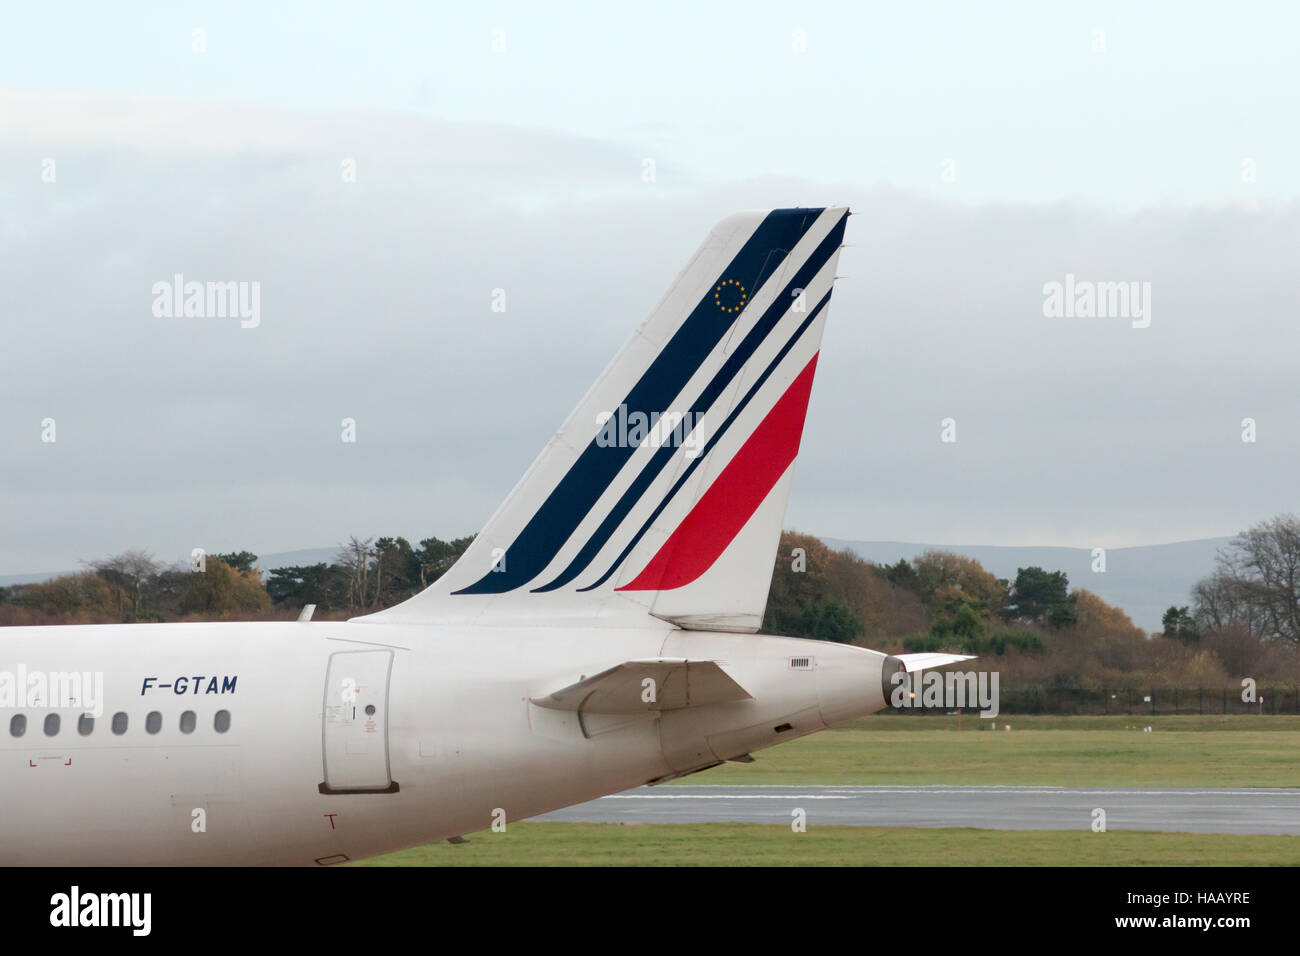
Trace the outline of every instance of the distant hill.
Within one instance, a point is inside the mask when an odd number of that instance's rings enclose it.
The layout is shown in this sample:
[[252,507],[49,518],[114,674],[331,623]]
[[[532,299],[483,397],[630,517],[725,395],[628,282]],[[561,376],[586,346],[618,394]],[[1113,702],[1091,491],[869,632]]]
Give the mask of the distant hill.
[[76,573],[71,571],[61,571],[57,572],[31,573],[6,575],[0,575],[0,587],[33,583],[44,581],[67,574]]
[[1216,552],[1232,539],[1226,537],[1196,540],[1159,545],[1106,549],[1106,573],[1093,573],[1090,549],[1051,547],[959,546],[893,542],[851,541],[822,537],[829,546],[838,549],[847,548],[866,560],[887,565],[902,559],[911,560],[929,549],[949,551],[977,560],[987,570],[1000,577],[1014,580],[1018,568],[1033,566],[1065,572],[1072,588],[1084,588],[1127,612],[1137,626],[1149,632],[1161,630],[1161,617],[1169,606],[1191,604],[1190,588],[1214,570]]

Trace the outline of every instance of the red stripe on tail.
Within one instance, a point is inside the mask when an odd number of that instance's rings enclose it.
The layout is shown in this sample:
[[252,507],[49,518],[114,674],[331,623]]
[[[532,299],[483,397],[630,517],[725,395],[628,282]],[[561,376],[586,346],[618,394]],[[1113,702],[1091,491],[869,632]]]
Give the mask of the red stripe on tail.
[[661,548],[633,581],[616,590],[670,590],[690,584],[710,568],[743,528],[797,456],[818,355],[814,356]]

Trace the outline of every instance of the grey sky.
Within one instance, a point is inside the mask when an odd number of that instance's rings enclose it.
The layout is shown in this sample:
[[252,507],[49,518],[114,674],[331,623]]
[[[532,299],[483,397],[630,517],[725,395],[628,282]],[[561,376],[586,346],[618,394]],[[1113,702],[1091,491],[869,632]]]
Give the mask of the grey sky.
[[[722,6],[668,30],[658,7],[639,42],[576,13],[570,34],[503,7],[473,22],[412,23],[424,14],[383,12],[354,22],[295,11],[275,19],[241,7],[217,20],[205,6],[157,14],[142,31],[87,10],[69,40],[0,38],[0,280],[5,305],[0,380],[0,574],[58,568],[134,545],[175,560],[194,548],[277,551],[330,544],[352,534],[459,535],[477,530],[718,218],[738,208],[847,202],[854,208],[786,524],[842,539],[1117,547],[1231,533],[1279,511],[1294,510],[1300,443],[1297,355],[1297,60],[1282,41],[1296,32],[1263,8],[1207,18],[1180,4],[1166,31],[1120,7],[1058,21],[1003,7],[982,20],[932,7],[928,29],[901,7],[807,18],[808,55],[789,50],[800,17],[773,6],[756,18]],[[155,318],[151,287],[173,277],[261,282],[261,326],[242,330],[237,319]],[[1043,284],[1066,277],[1151,282],[1153,320],[1044,318]],[[744,52],[699,40],[736,28]],[[206,23],[207,53],[191,52],[191,27]],[[357,444],[340,442],[341,418],[357,419]],[[939,442],[942,418],[957,420],[957,443]],[[1090,52],[1094,26],[1107,29],[1107,54]],[[506,28],[507,53],[491,53],[490,30]],[[924,35],[931,60],[898,52]],[[1240,421],[1257,419],[1258,442],[1242,443]],[[43,418],[57,420],[57,443],[40,441]],[[507,312],[489,309],[496,287],[507,290]],[[342,182],[343,160],[356,160],[357,182]],[[642,182],[644,159],[656,160],[656,183]],[[42,182],[43,160],[55,160],[56,182]]]

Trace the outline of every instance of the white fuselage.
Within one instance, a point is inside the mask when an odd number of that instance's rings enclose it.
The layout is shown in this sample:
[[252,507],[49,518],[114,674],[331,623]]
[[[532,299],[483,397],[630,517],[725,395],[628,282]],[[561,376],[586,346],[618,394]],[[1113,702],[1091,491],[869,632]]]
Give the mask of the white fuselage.
[[[324,622],[316,623],[164,624],[0,629],[0,673],[103,673],[101,713],[89,726],[83,705],[49,709],[49,699],[0,707],[0,865],[304,864],[340,862],[455,837],[701,768],[883,708],[880,654],[855,647],[796,639],[677,630],[666,625],[641,628],[456,627]],[[532,699],[626,661],[653,657],[717,661],[754,699],[633,714],[595,715],[538,707]],[[58,732],[46,735],[46,717],[59,714]],[[219,711],[228,715],[228,729],[217,730]],[[26,727],[15,737],[14,716]]]

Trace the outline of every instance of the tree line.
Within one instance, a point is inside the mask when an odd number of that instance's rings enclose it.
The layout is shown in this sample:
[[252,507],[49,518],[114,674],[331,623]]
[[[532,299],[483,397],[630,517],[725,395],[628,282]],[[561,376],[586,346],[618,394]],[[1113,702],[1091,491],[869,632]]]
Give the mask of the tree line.
[[873,638],[906,636],[909,650],[948,649],[979,653],[1007,645],[1033,646],[1038,638],[1026,626],[1061,630],[1078,623],[1079,601],[1098,603],[1100,599],[1084,591],[1071,592],[1066,574],[1037,567],[1020,568],[1014,580],[998,578],[973,559],[942,550],[931,550],[912,560],[877,566],[846,550],[835,552],[815,537],[786,531],[779,548],[764,625],[765,631],[842,642]]
[[[1237,536],[1220,555],[1214,572],[1194,587],[1189,605],[1168,609],[1162,631],[1148,636],[1122,611],[1083,588],[1071,588],[1066,573],[1039,567],[1020,568],[1012,579],[999,578],[973,559],[941,550],[879,566],[803,533],[784,532],[778,549],[763,626],[765,633],[856,643],[886,651],[948,651],[995,659],[1004,684],[1087,689],[1130,684],[1227,688],[1244,677],[1293,687],[1300,683],[1300,519],[1289,515],[1266,521]],[[428,537],[413,545],[403,537],[351,538],[340,546],[332,561],[263,570],[253,552],[241,551],[207,556],[202,573],[184,564],[164,564],[143,551],[129,551],[86,564],[82,572],[0,590],[0,624],[92,623],[188,620],[291,620],[305,604],[317,605],[317,617],[339,619],[392,606],[418,593],[445,573],[474,539]]]
[[447,541],[434,537],[423,539],[414,547],[401,536],[360,539],[353,537],[339,549],[333,562],[271,569],[265,589],[276,606],[299,607],[314,603],[322,612],[345,610],[350,614],[374,611],[397,604],[422,591],[448,570],[473,541],[473,535]]
[[891,652],[941,651],[974,654],[1001,673],[1003,687],[1039,687],[1088,690],[1129,686],[1239,689],[1242,677],[1293,688],[1300,684],[1300,646],[1286,629],[1300,614],[1300,523],[1288,516],[1262,524],[1237,537],[1221,557],[1215,573],[1195,587],[1193,604],[1166,613],[1163,631],[1148,635],[1125,613],[1084,588],[1071,588],[1066,573],[1039,567],[1019,568],[1013,579],[998,578],[973,559],[937,549],[894,564],[875,565],[848,551],[835,551],[816,538],[790,531],[782,534],[763,628],[765,632],[853,643]]
[[196,567],[186,563],[164,563],[146,551],[129,550],[102,560],[84,562],[85,570],[36,583],[0,588],[0,624],[147,622],[186,620],[253,620],[295,616],[306,604],[315,604],[322,617],[344,617],[392,606],[418,593],[443,574],[469,545],[472,536],[445,541],[433,536],[413,546],[403,537],[353,538],[340,547],[332,562],[274,568],[262,574],[256,553],[241,551],[202,556]]
[[1190,644],[1198,644],[1206,634],[1239,631],[1259,639],[1300,645],[1300,518],[1293,514],[1285,514],[1257,524],[1233,538],[1218,554],[1214,572],[1197,583],[1191,593],[1191,605],[1168,608],[1162,620],[1164,632]]

